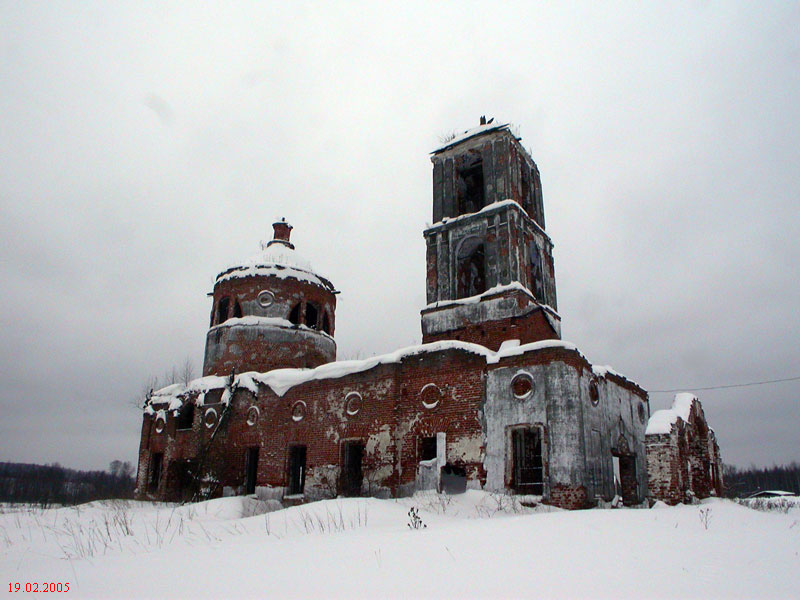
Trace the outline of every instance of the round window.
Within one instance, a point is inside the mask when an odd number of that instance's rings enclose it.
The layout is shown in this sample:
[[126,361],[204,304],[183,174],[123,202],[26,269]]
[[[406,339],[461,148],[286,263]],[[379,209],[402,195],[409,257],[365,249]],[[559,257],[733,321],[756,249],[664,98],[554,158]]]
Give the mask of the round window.
[[298,401],[293,405],[292,410],[292,418],[295,422],[299,422],[305,417],[306,409],[306,404],[302,401]]
[[362,399],[361,395],[357,392],[350,392],[346,397],[345,402],[345,406],[347,414],[351,416],[355,416],[360,411],[361,407]]
[[210,408],[205,411],[203,422],[207,428],[212,428],[217,422],[217,412],[214,408]]
[[269,291],[265,290],[258,293],[257,299],[258,304],[262,307],[266,308],[273,304],[275,298],[273,293]]
[[599,391],[598,384],[596,380],[591,380],[589,387],[589,393],[590,399],[593,405],[598,405],[599,401]]
[[251,406],[247,412],[247,416],[246,421],[249,426],[255,425],[258,421],[260,414],[259,409],[255,406]]
[[156,433],[162,433],[164,430],[166,425],[165,421],[162,417],[158,417],[155,423],[155,429]]
[[512,391],[515,397],[519,399],[523,399],[528,397],[533,393],[534,385],[531,376],[526,373],[519,373],[512,379],[511,386]]
[[443,397],[443,394],[439,387],[432,383],[429,383],[424,386],[420,392],[420,396],[423,406],[427,409],[432,409],[437,407],[440,403]]

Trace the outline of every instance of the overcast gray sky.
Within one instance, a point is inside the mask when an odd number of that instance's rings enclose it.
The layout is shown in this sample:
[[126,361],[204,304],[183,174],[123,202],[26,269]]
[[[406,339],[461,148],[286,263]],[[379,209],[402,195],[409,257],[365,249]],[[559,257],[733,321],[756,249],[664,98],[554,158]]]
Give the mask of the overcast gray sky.
[[[577,343],[593,364],[609,364],[650,390],[709,386],[800,376],[799,264],[800,260],[800,5],[796,3],[502,3],[255,3],[189,4],[4,2],[0,4],[0,270],[3,343],[0,347],[0,461],[56,462],[79,468],[105,468],[112,459],[135,460],[142,414],[130,405],[147,379],[190,357],[200,371],[214,277],[224,266],[255,253],[278,215],[290,220],[297,249],[340,289],[336,334],[340,358],[364,357],[421,341],[419,311],[424,303],[424,246],[421,231],[432,216],[430,152],[444,133],[476,126],[480,114],[514,123],[541,170],[548,232],[553,240],[564,339]],[[727,463],[760,465],[800,460],[800,381],[699,393]],[[671,394],[652,394],[652,409],[669,406]]]

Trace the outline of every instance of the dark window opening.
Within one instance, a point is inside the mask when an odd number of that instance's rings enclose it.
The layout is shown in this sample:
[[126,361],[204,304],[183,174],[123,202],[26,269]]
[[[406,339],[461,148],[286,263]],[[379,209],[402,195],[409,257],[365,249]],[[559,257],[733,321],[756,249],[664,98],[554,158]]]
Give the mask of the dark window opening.
[[194,412],[195,406],[193,401],[186,401],[179,411],[176,421],[176,429],[181,430],[192,429],[194,420]]
[[486,291],[487,287],[486,281],[485,256],[484,244],[480,238],[469,238],[462,245],[458,255],[457,276],[457,298],[463,298],[478,295]]
[[222,393],[224,389],[218,388],[216,389],[212,389],[207,391],[204,396],[203,403],[205,405],[215,404],[221,402]]
[[441,491],[444,493],[453,494],[464,493],[466,490],[466,470],[458,466],[447,464],[442,468],[440,481],[441,483]]
[[433,459],[437,457],[437,438],[435,437],[425,437],[420,440],[420,460],[424,461]]
[[343,452],[342,469],[342,494],[346,497],[360,496],[361,492],[363,477],[362,465],[365,448],[364,444],[360,442],[344,442],[342,452]]
[[534,212],[532,209],[532,204],[530,194],[530,173],[528,165],[523,162],[521,169],[521,176],[520,180],[521,184],[521,201],[520,203],[528,214],[529,216],[534,217]]
[[236,318],[240,318],[244,315],[242,315],[242,311],[240,303],[237,300],[234,305],[233,313],[233,317]]
[[306,471],[306,446],[291,446],[289,450],[288,495],[295,495],[303,493]]
[[317,329],[318,327],[319,312],[317,306],[310,302],[306,304],[305,321],[306,325],[313,329]]
[[289,320],[292,324],[299,325],[300,323],[300,317],[301,303],[297,303],[291,311],[289,316]]
[[541,430],[537,428],[527,428],[512,430],[513,474],[512,486],[519,493],[539,495],[543,495],[543,472],[542,449]]
[[457,169],[456,178],[456,187],[458,211],[459,215],[467,214],[476,212],[485,206],[484,185],[484,180],[482,160],[479,156],[474,158],[470,161],[470,157],[465,157],[461,167]]
[[257,471],[259,452],[259,447],[252,447],[247,450],[245,465],[245,494],[255,494]]
[[156,492],[160,482],[163,464],[163,453],[154,453],[151,458],[149,486],[149,492]]
[[228,297],[224,297],[220,299],[218,304],[217,317],[217,324],[222,323],[227,320],[228,316],[230,299]]
[[322,325],[322,329],[325,333],[329,334],[331,333],[330,322],[327,311],[323,315]]
[[535,241],[531,241],[529,245],[530,280],[530,289],[538,301],[544,302],[543,291],[543,276],[542,261],[538,246]]

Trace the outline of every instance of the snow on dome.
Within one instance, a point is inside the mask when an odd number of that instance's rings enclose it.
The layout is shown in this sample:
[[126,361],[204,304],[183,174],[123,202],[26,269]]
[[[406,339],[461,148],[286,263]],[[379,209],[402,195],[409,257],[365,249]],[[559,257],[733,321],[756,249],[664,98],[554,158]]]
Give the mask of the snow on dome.
[[688,393],[679,393],[676,394],[671,408],[659,410],[653,413],[648,422],[645,435],[670,434],[673,425],[680,419],[688,423],[693,403],[698,400],[694,394]]
[[291,277],[300,281],[308,282],[333,291],[335,287],[329,280],[315,272],[310,262],[304,258],[291,246],[275,240],[263,246],[261,251],[241,263],[231,266],[218,275],[216,279],[217,283],[230,279],[241,278],[252,276],[273,276],[281,278]]

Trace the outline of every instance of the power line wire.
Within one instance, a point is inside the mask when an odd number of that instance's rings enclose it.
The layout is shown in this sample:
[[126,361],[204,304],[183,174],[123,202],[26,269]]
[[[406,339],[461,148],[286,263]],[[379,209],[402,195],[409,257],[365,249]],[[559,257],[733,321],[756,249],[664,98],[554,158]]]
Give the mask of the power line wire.
[[704,387],[687,387],[674,389],[660,390],[649,390],[649,393],[668,393],[685,391],[689,390],[698,391],[735,388],[755,386],[783,382],[800,380],[800,376],[795,377],[746,383]]

